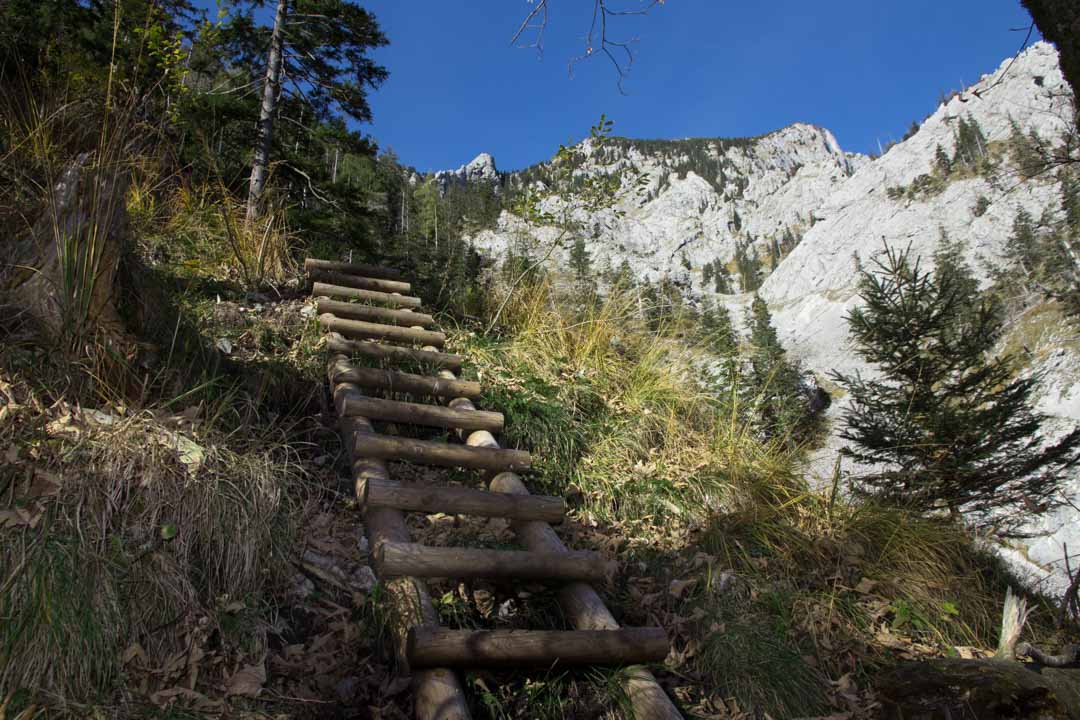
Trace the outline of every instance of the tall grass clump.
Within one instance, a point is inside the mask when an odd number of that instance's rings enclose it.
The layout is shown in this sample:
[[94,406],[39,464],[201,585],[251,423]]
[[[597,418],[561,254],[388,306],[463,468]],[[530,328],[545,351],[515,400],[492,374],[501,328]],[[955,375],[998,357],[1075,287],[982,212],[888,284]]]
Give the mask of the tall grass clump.
[[[741,356],[716,364],[679,313],[659,318],[639,291],[615,287],[602,296],[559,287],[550,277],[537,276],[505,298],[493,297],[496,308],[506,299],[496,334],[467,337],[466,343],[490,392],[485,403],[506,413],[507,443],[532,451],[537,471],[536,491],[568,496],[580,520],[617,536],[628,568],[648,567],[661,585],[696,578],[689,591],[661,592],[662,605],[683,633],[688,659],[680,671],[700,678],[704,709],[730,697],[742,711],[784,717],[826,708],[828,682],[850,673],[867,676],[903,642],[926,648],[992,644],[1007,577],[1000,565],[981,551],[969,530],[946,518],[929,518],[845,492],[838,473],[834,488],[812,488],[804,478],[806,446],[764,428],[755,415],[769,394],[769,387],[753,387]],[[623,609],[640,623],[640,597],[630,594]]]
[[[51,415],[37,402],[22,404],[15,419],[0,426],[0,445],[16,448],[0,476],[5,521],[0,536],[5,552],[0,555],[0,616],[0,697],[17,690],[46,693],[56,701],[109,701],[122,679],[123,665],[137,655],[147,667],[165,667],[170,658],[186,650],[199,628],[219,632],[225,652],[252,653],[264,647],[268,624],[262,620],[266,602],[288,571],[287,555],[297,531],[298,501],[288,495],[298,489],[301,472],[287,447],[267,439],[231,448],[213,431],[198,433],[172,429],[150,411],[126,417],[93,412]],[[238,603],[251,618],[243,633],[230,635],[221,607]]]

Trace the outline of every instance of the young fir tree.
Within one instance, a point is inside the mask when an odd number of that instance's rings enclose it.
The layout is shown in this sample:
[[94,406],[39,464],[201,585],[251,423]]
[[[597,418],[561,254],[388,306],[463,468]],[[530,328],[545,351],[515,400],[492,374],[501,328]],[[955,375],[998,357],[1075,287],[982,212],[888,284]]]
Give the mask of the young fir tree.
[[701,325],[702,339],[709,350],[723,356],[731,356],[736,352],[738,345],[737,337],[728,308],[723,303],[714,303],[707,296],[703,301],[701,316]]
[[578,280],[583,282],[589,278],[591,267],[589,254],[585,245],[584,238],[578,234],[575,238],[570,250],[569,257],[569,264],[575,275]]
[[770,313],[765,302],[756,293],[747,319],[750,330],[750,340],[753,347],[750,366],[751,370],[751,383],[750,390],[756,397],[759,417],[766,435],[773,437],[784,437],[794,442],[805,440],[812,434],[817,421],[808,410],[808,406],[803,392],[799,368],[787,358],[786,353],[778,338]]
[[957,516],[962,511],[975,526],[1013,534],[1026,514],[1044,511],[1054,503],[1065,470],[1080,461],[1080,428],[1053,444],[1043,444],[1041,428],[1046,418],[1033,410],[1030,399],[1038,377],[1017,377],[1013,358],[992,356],[1003,330],[999,305],[979,293],[970,272],[953,250],[946,248],[937,255],[938,266],[931,274],[909,259],[907,251],[888,250],[873,272],[863,271],[859,289],[865,305],[852,311],[847,319],[860,356],[880,369],[879,380],[834,372],[833,377],[849,391],[852,400],[841,436],[852,443],[844,453],[860,462],[886,468],[859,478],[859,488],[922,511],[944,506]]

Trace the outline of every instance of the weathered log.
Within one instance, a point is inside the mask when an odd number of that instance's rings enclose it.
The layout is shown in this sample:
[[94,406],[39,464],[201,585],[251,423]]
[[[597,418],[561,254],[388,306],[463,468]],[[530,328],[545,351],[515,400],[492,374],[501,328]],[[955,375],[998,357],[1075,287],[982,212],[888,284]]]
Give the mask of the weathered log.
[[313,284],[312,295],[319,296],[345,298],[382,303],[391,307],[418,308],[422,305],[421,299],[417,297],[333,285],[319,282]]
[[[442,397],[477,397],[483,392],[479,382],[458,380],[452,373],[446,375],[443,370],[436,376],[429,376],[383,369],[365,367],[356,365],[343,358],[336,357],[330,365],[329,376],[332,383],[347,382],[366,387],[390,391]],[[476,411],[474,407],[469,411]]]
[[467,548],[444,548],[411,543],[384,542],[373,549],[378,575],[387,577],[406,576],[414,577],[515,579],[540,580],[583,580],[604,581],[611,573],[614,566],[592,550],[555,553]]
[[359,415],[374,420],[451,429],[476,430],[482,429],[497,432],[502,429],[504,420],[502,413],[475,410],[467,411],[441,406],[397,401],[359,395],[344,399],[342,409],[344,415]]
[[[422,626],[438,627],[439,617],[424,582],[416,578],[403,577],[382,581],[387,597],[394,610],[392,621],[396,626],[397,656],[402,667],[407,669],[406,637],[411,628]],[[471,720],[462,685],[454,672],[443,667],[415,672],[413,680],[417,720]],[[409,543],[410,539],[403,512],[390,508],[375,508],[365,513],[364,518],[370,546],[375,547],[387,541]],[[378,459],[354,459],[361,467],[357,472],[357,484],[361,483],[361,473],[365,481],[377,478],[382,483],[389,484],[393,482],[384,463]],[[370,422],[360,417],[342,418],[342,430],[347,447],[352,447],[347,436],[357,431],[373,431]]]
[[[630,702],[635,720],[682,720],[682,716],[650,671],[643,666],[633,666],[624,670],[622,684]],[[613,630],[619,628],[619,624],[593,588],[585,582],[570,582],[559,589],[557,596],[562,611],[577,630]],[[568,552],[567,548],[547,523],[536,521],[517,521],[511,525],[519,539],[529,550],[541,552]],[[529,492],[519,476],[510,471],[495,475],[490,484],[492,491],[528,496]],[[495,439],[482,430],[470,435],[467,441],[470,445],[482,446],[492,449],[500,447]],[[460,399],[452,402],[455,407],[466,410],[473,407],[469,399]]]
[[[571,582],[560,588],[557,597],[563,613],[577,630],[614,630],[620,627],[596,591],[586,582]],[[623,685],[631,702],[636,720],[682,720],[682,716],[648,669],[641,666],[635,666],[624,671]],[[512,524],[512,529],[525,547],[532,551],[557,553],[569,551],[548,523],[533,521],[517,521]],[[528,491],[520,477],[511,472],[503,472],[491,479],[490,486],[493,491],[519,495],[529,495]]]
[[448,467],[458,467],[493,471],[516,470],[525,470],[532,466],[529,453],[521,451],[470,447],[439,442],[384,436],[374,433],[357,432],[354,441],[354,452],[356,456]]
[[482,391],[480,384],[472,381],[448,380],[436,377],[425,376],[382,369],[357,366],[347,362],[337,362],[331,373],[331,381],[335,383],[346,382],[369,388],[394,392],[410,393],[416,395],[430,395],[440,397],[478,397]]
[[320,297],[317,301],[317,310],[319,314],[328,313],[343,318],[366,321],[375,321],[407,327],[416,327],[427,328],[434,327],[436,323],[433,317],[429,315],[405,310],[397,310],[355,303],[343,302]]
[[367,277],[324,270],[316,268],[309,270],[309,275],[313,281],[354,288],[392,293],[396,292],[408,294],[411,290],[411,285],[406,282]]
[[348,338],[367,339],[380,339],[435,347],[440,348],[445,345],[446,337],[444,333],[413,328],[371,323],[340,318],[330,314],[322,314],[319,321],[326,330],[338,333]]
[[376,360],[407,362],[459,369],[465,360],[462,356],[426,350],[420,350],[392,345],[347,339],[336,333],[331,333],[327,339],[327,346],[330,352],[357,355]]
[[394,485],[390,486],[374,482],[366,482],[359,499],[364,507],[391,507],[406,511],[470,515],[476,516],[534,520],[557,523],[562,521],[566,507],[563,498],[546,496],[525,496],[521,497],[463,487],[426,487]]
[[876,682],[876,688],[888,719],[915,718],[930,720],[996,720],[1008,718],[1066,718],[1080,720],[1080,669],[1057,669],[1005,660],[968,660],[952,658],[943,658],[920,662],[906,663],[879,675]]
[[407,654],[411,667],[504,667],[509,666],[554,667],[580,665],[620,665],[663,661],[669,649],[666,633],[660,628],[632,628],[596,631],[553,631],[507,630],[471,631],[426,627],[410,629],[407,644]]
[[305,271],[321,270],[363,276],[380,279],[404,281],[405,277],[403,273],[395,269],[382,266],[367,264],[338,262],[312,258],[305,258]]

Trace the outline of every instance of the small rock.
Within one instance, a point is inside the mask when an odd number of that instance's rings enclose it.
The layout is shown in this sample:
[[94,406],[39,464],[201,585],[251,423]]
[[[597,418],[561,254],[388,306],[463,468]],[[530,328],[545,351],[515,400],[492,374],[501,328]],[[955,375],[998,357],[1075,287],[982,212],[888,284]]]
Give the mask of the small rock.
[[366,565],[362,565],[353,572],[350,579],[350,584],[354,589],[365,592],[370,592],[377,585],[377,580],[372,569]]
[[301,573],[296,573],[292,580],[292,585],[286,593],[287,597],[292,600],[304,600],[311,596],[315,590],[314,584],[308,577]]

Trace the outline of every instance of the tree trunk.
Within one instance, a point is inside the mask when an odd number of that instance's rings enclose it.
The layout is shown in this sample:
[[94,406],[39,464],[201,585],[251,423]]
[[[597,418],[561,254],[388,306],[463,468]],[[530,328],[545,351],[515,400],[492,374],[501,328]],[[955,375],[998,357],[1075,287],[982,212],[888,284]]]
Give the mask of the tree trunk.
[[103,330],[113,335],[123,334],[122,324],[114,305],[116,273],[127,231],[126,198],[129,177],[111,162],[106,169],[91,154],[83,154],[69,164],[54,185],[44,210],[27,233],[14,239],[5,263],[0,265],[0,289],[8,302],[41,323],[49,334],[62,341],[76,343],[93,333]]
[[269,53],[252,168],[250,179],[247,212],[247,222],[252,222],[262,210],[262,199],[269,172],[269,159],[273,137],[273,124],[278,102],[283,58],[283,39],[288,0],[278,0]]
[[1075,97],[1080,98],[1080,4],[1073,0],[1022,0],[1022,4],[1030,13],[1040,33],[1057,47],[1060,55],[1059,63],[1066,80],[1072,88]]

